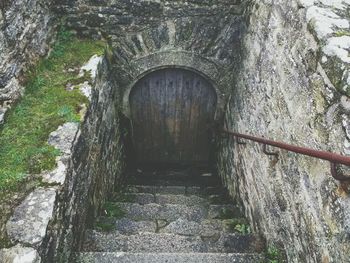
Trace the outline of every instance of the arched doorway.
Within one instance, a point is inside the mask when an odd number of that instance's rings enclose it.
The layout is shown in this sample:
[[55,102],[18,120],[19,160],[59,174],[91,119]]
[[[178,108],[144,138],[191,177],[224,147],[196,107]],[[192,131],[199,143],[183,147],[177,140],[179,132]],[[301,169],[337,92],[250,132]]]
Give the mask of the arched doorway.
[[133,140],[138,162],[145,163],[182,164],[207,163],[209,159],[210,145],[211,138],[208,129],[208,125],[214,120],[217,98],[215,90],[209,82],[202,76],[192,71],[178,68],[169,68],[155,71],[148,74],[138,81],[130,92],[129,98],[131,118],[133,127]]

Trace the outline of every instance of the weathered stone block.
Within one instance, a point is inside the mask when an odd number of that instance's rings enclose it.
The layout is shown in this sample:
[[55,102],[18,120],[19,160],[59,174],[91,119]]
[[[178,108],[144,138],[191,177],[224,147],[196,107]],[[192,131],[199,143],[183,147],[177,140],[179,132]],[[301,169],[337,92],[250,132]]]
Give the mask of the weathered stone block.
[[56,189],[52,188],[38,188],[33,192],[15,209],[14,213],[10,219],[7,223],[6,228],[8,235],[13,242],[19,242],[36,246],[40,245],[46,233],[46,229],[49,221],[53,215],[53,211],[56,195]]
[[20,245],[15,246],[8,249],[1,249],[0,252],[0,261],[4,263],[40,263],[41,261],[39,254],[35,249],[27,247],[24,247]]

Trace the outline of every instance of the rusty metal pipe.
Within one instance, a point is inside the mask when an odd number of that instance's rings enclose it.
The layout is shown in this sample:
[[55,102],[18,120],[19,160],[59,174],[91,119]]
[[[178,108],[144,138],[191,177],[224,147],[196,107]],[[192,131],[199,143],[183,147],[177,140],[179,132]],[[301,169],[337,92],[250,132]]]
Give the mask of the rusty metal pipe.
[[293,152],[309,156],[314,157],[332,162],[332,163],[336,163],[345,165],[350,166],[350,157],[345,156],[338,154],[325,151],[316,150],[304,147],[297,146],[288,144],[287,143],[279,142],[267,139],[244,134],[238,133],[224,129],[222,132],[229,134],[233,136],[246,139],[260,143],[269,145],[283,149]]

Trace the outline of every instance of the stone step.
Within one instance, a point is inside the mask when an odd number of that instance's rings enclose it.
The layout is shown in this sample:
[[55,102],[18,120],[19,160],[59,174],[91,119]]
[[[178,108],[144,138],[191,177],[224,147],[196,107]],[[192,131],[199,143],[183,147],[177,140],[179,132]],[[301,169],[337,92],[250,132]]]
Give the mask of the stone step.
[[231,233],[235,231],[232,226],[232,222],[233,221],[229,220],[207,219],[200,222],[191,221],[184,219],[180,218],[176,220],[171,222],[163,227],[158,228],[158,233],[168,233],[188,236],[192,235],[193,236],[199,236],[203,238],[209,237],[213,237],[221,235],[223,233]]
[[257,254],[251,254],[229,253],[224,254],[220,253],[145,253],[105,252],[85,252],[83,253],[77,253],[74,263],[116,263],[114,262],[123,263],[194,263],[261,263],[265,262],[264,256]]
[[247,235],[224,233],[216,237],[206,238],[202,238],[198,236],[186,236],[164,233],[153,233],[145,232],[134,235],[122,235],[117,232],[103,233],[92,230],[94,231],[86,231],[86,241],[83,247],[83,251],[112,252],[127,252],[170,253],[182,252],[183,253],[248,253],[259,253],[263,251],[264,243],[259,237],[251,234]]
[[166,204],[162,205],[154,203],[151,203],[143,205],[137,203],[119,202],[115,202],[121,210],[125,212],[125,217],[135,220],[162,220],[173,221],[181,218],[189,220],[198,222],[204,219],[228,219],[237,218],[241,217],[241,213],[237,207],[233,205],[210,205],[206,206],[202,205],[195,205],[191,206],[178,204]]
[[174,185],[181,186],[211,186],[220,185],[220,181],[218,177],[208,173],[204,173],[199,175],[195,176],[181,174],[173,175],[154,175],[156,176],[142,175],[136,176],[131,179],[129,183],[131,184],[148,185],[155,185],[170,186]]
[[197,205],[221,204],[228,204],[230,203],[229,199],[225,196],[221,195],[210,195],[205,198],[202,196],[194,195],[172,194],[162,194],[140,193],[124,193],[122,198],[118,198],[118,194],[115,194],[116,197],[114,201],[118,201],[118,199],[123,199],[127,201],[124,202],[132,202],[140,204],[148,204],[152,203],[163,204],[181,204],[190,206]]
[[125,217],[120,219],[108,218],[104,218],[100,217],[97,225],[112,226],[109,230],[115,230],[124,235],[138,234],[142,232],[165,233],[169,233],[189,236],[189,235],[205,237],[211,237],[220,235],[223,232],[231,233],[235,231],[234,228],[234,224],[241,223],[246,223],[245,219],[226,220],[212,219],[204,220],[200,222],[190,221],[182,218],[169,222],[165,220],[156,220],[136,221]]
[[[212,180],[219,181],[219,176],[212,172],[208,169],[175,169],[177,170],[169,169],[153,169],[149,170],[140,168],[142,169],[136,169],[132,171],[128,171],[128,177],[131,182],[137,180],[149,179],[154,180],[175,180],[183,182],[200,182],[208,180]],[[146,183],[147,185],[147,180]]]
[[127,193],[125,194],[124,195],[126,200],[132,200],[129,202],[133,202],[141,204],[157,203],[158,204],[182,204],[191,206],[194,205],[202,205],[209,204],[209,200],[205,198],[195,195],[185,195],[179,194],[181,195],[169,194],[162,194],[140,193]]
[[216,194],[221,195],[227,192],[226,191],[226,190],[221,187],[212,187],[190,186],[178,186],[174,185],[170,186],[156,185],[129,185],[127,189],[127,192],[134,193],[140,193],[163,194],[171,194],[194,195],[214,195]]
[[181,217],[185,218],[192,221],[200,221],[203,219],[208,217],[208,209],[203,206],[196,206],[190,207],[185,205],[171,204],[162,205],[153,203],[142,205],[135,203],[117,203],[121,210],[125,212],[124,216],[134,220],[162,220],[173,221]]
[[156,194],[155,197],[155,203],[162,204],[182,204],[191,206],[196,205],[201,205],[218,204],[229,204],[231,203],[229,199],[224,195],[213,194],[204,197],[199,195],[183,195],[161,194]]

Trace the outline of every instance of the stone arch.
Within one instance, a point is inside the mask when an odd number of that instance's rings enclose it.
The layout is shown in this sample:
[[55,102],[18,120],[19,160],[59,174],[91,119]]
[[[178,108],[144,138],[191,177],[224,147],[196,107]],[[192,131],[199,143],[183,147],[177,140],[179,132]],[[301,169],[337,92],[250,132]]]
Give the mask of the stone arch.
[[129,98],[131,91],[136,83],[145,76],[150,73],[161,69],[170,68],[179,68],[188,70],[200,75],[210,82],[216,93],[217,98],[217,102],[215,116],[215,120],[221,119],[226,101],[225,87],[221,84],[220,77],[221,79],[220,68],[217,64],[210,60],[191,52],[183,51],[161,51],[155,53],[149,54],[145,56],[136,58],[130,62],[131,67],[134,71],[129,73],[133,76],[129,80],[122,95],[123,113],[128,117],[130,117],[130,111]]

